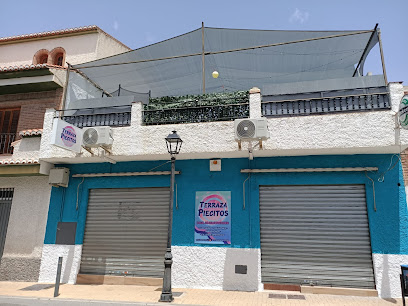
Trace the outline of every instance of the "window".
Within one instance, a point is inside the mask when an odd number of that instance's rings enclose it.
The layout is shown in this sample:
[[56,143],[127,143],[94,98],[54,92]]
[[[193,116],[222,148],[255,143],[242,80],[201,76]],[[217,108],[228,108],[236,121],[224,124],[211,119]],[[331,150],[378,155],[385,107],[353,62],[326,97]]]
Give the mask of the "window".
[[48,60],[48,55],[43,55],[40,57],[39,64],[46,64]]
[[58,56],[56,61],[56,65],[61,66],[63,65],[63,55],[61,54],[59,55]]
[[37,51],[34,56],[33,59],[33,63],[34,65],[41,64],[46,64],[48,63],[49,51],[46,49],[42,49],[38,51]]
[[50,51],[50,63],[54,64],[52,65],[64,66],[65,58],[65,49],[61,47],[57,47]]

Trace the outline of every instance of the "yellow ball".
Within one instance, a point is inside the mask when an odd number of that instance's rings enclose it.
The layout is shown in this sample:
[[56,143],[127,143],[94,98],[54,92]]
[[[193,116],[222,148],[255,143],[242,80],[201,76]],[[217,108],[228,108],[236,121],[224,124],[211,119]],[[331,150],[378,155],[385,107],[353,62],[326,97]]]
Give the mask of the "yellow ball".
[[218,79],[219,73],[217,71],[213,71],[212,73],[212,77],[216,79],[217,77]]

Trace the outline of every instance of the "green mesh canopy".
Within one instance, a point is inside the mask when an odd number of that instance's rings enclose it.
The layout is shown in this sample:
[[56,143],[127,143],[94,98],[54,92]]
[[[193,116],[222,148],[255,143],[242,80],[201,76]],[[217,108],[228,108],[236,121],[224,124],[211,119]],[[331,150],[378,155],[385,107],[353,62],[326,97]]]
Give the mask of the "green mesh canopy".
[[[255,85],[262,89],[264,85],[352,77],[360,59],[361,63],[356,76],[363,73],[364,61],[369,52],[378,41],[377,31],[372,38],[373,30],[361,31],[284,31],[262,30],[226,29],[204,27],[167,40],[118,55],[74,66],[107,92],[115,92],[120,84],[123,89],[141,93],[151,92],[151,97],[172,96],[203,93],[202,66],[202,35],[204,31],[205,93],[247,90]],[[212,78],[212,71],[219,71],[219,78]],[[169,59],[161,58],[176,57]]]

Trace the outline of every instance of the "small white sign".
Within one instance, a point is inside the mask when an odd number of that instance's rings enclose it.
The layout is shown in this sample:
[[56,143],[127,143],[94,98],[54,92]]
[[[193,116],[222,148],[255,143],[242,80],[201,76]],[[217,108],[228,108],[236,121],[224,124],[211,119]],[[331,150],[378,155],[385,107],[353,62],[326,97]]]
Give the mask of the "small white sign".
[[79,128],[73,125],[58,118],[55,118],[53,122],[53,128],[51,138],[51,144],[55,145],[62,148],[78,153],[81,151],[83,131]]

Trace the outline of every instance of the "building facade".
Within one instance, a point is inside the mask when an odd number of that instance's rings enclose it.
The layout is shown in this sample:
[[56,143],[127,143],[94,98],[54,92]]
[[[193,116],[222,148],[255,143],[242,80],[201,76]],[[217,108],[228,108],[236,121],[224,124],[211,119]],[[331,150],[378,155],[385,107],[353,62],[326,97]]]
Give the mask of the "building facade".
[[0,206],[1,215],[0,250],[0,280],[38,281],[38,278],[51,188],[48,182],[47,170],[51,165],[41,165],[39,158],[44,115],[47,108],[60,109],[65,85],[67,63],[73,64],[97,59],[115,54],[126,52],[130,49],[95,26],[0,38],[0,111],[1,115],[0,148],[0,192],[2,199]]
[[[295,290],[303,290],[315,286],[360,288],[376,290],[381,297],[399,297],[399,265],[408,259],[405,221],[407,217],[403,172],[399,153],[408,143],[408,133],[395,127],[395,119],[404,90],[400,83],[383,84],[379,77],[372,76],[336,81],[337,90],[324,80],[310,85],[321,98],[289,99],[306,93],[296,92],[291,85],[285,92],[274,93],[274,87],[261,94],[256,87],[250,91],[248,105],[249,119],[266,118],[270,137],[262,142],[236,142],[233,121],[168,124],[146,124],[146,110],[140,101],[131,105],[129,125],[112,128],[114,141],[109,154],[100,148],[78,155],[50,144],[54,110],[47,110],[41,142],[40,159],[70,170],[70,180],[67,188],[52,188],[39,280],[47,283],[54,279],[58,256],[64,256],[63,281],[71,283],[115,281],[128,284],[144,278],[154,279],[160,285],[167,234],[170,169],[164,138],[175,129],[184,142],[176,163],[176,190],[173,218],[172,250],[173,254],[173,286],[179,288],[198,288],[252,291],[278,287]],[[201,232],[197,225],[200,203],[206,206],[203,194],[222,196],[228,204],[229,223],[220,230],[230,230],[230,239],[215,245],[216,237]],[[301,101],[314,103],[307,111]],[[221,211],[211,206],[206,205],[208,211]],[[67,229],[63,235],[57,231],[63,227]]]
[[[78,63],[110,55],[111,49],[101,53],[99,46],[110,37],[94,28],[60,33],[67,39],[83,40],[89,33],[92,50],[86,57],[81,51],[69,58],[69,46],[59,44],[49,45],[48,41],[59,42],[53,33],[28,38],[27,44],[37,43],[30,54],[33,67],[2,69],[5,101],[38,99],[43,103],[37,112],[45,115],[43,122],[15,122],[18,113],[13,109],[8,112],[7,132],[19,132],[19,137],[13,143],[13,155],[2,161],[1,208],[10,212],[7,229],[0,269],[3,279],[54,282],[58,257],[63,256],[62,281],[69,283],[148,283],[160,286],[168,231],[170,191],[170,163],[164,138],[175,130],[183,140],[181,153],[177,155],[172,231],[173,287],[253,291],[266,289],[313,290],[315,286],[363,289],[384,297],[400,297],[399,267],[408,260],[407,204],[401,153],[408,145],[408,131],[398,128],[398,108],[405,91],[401,83],[388,83],[383,75],[363,75],[360,65],[366,51],[373,47],[377,31],[333,32],[332,41],[324,42],[319,33],[259,31],[203,28],[125,55],[74,67],[62,104],[61,99],[66,74],[61,62]],[[255,87],[246,92],[234,93],[224,101],[226,88],[206,74],[194,50],[205,34],[208,42],[223,36],[223,46],[210,52],[208,61],[211,68],[224,64],[224,76],[231,72],[230,88],[236,89],[256,79],[262,80],[262,91]],[[164,93],[194,93],[201,85],[200,76],[209,89],[223,93],[210,102],[208,96],[188,97],[178,104],[170,97],[162,104],[154,102]],[[246,48],[259,50],[227,56],[224,51],[239,48],[235,34],[259,43],[262,50],[243,38]],[[67,149],[77,137],[77,128],[82,128],[83,148],[77,153]],[[314,40],[333,66],[321,64],[321,54],[308,51]],[[65,172],[66,178],[58,183],[46,175]],[[338,50],[338,41],[361,51]],[[308,43],[294,53],[296,43],[305,39]],[[256,76],[265,68],[274,70],[262,78]],[[184,44],[191,47],[192,56],[182,53]],[[95,146],[95,136],[104,137],[106,142]],[[66,127],[61,134],[53,132],[60,123]],[[65,149],[55,145],[57,137],[63,139]],[[244,138],[253,130],[261,137]],[[293,41],[281,42],[284,35],[291,35]],[[284,44],[279,52],[267,48]],[[28,278],[16,270],[30,271]],[[242,59],[245,54],[253,56],[252,61]],[[8,61],[20,65],[16,58],[10,57]],[[180,56],[187,61],[166,59]],[[250,71],[253,78],[248,78],[244,71]],[[346,39],[357,34],[361,39]],[[32,88],[47,88],[34,93]],[[159,67],[153,62],[161,57]],[[117,52],[126,51],[119,46]]]

